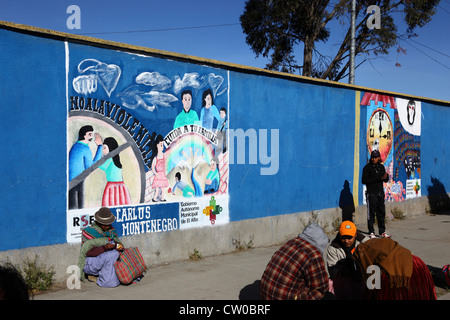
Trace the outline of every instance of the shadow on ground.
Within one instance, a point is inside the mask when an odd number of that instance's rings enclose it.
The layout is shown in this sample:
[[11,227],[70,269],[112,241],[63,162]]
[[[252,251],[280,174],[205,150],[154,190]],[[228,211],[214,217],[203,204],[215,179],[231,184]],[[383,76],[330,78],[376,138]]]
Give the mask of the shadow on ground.
[[[428,269],[429,269],[433,279],[436,289],[436,293],[438,297],[449,292],[449,288],[444,277],[442,273],[442,268],[427,265]],[[261,300],[259,293],[260,284],[260,280],[257,280],[252,283],[246,286],[241,290],[239,296],[239,300]]]
[[427,265],[428,269],[429,269],[433,279],[435,285],[436,293],[438,297],[449,292],[449,288],[444,277],[442,273],[442,268]]

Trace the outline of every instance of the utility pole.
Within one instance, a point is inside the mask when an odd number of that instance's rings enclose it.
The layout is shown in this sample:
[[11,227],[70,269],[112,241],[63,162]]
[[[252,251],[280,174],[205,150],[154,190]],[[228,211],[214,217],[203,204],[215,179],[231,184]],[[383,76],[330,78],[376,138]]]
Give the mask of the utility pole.
[[350,62],[349,79],[349,83],[351,84],[355,84],[355,35],[356,13],[356,0],[352,0],[351,7],[351,35],[350,56]]

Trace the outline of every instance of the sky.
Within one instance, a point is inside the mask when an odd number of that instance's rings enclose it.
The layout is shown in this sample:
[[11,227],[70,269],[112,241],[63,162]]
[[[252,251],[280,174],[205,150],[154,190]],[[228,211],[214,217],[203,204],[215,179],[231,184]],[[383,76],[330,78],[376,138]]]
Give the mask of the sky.
[[[130,0],[124,1],[106,0],[0,0],[0,20],[69,33],[82,35],[156,49],[259,68],[263,68],[270,61],[262,56],[257,57],[246,42],[239,19],[245,9],[245,0],[167,0],[163,1],[145,0]],[[355,85],[440,100],[450,101],[450,0],[441,0],[437,12],[426,26],[416,30],[418,37],[413,40],[402,41],[398,44],[406,50],[406,54],[399,54],[394,47],[388,56],[379,57],[363,64],[355,70]],[[336,24],[330,27],[331,36],[329,42],[319,45],[321,49],[331,51],[336,48],[343,28]],[[66,9],[71,5],[77,5],[80,9],[80,29],[69,29],[66,22],[74,14]],[[398,32],[403,34],[405,27],[400,25]],[[297,61],[302,60],[300,47]],[[340,81],[348,84],[348,77]],[[361,61],[357,56],[356,65]]]

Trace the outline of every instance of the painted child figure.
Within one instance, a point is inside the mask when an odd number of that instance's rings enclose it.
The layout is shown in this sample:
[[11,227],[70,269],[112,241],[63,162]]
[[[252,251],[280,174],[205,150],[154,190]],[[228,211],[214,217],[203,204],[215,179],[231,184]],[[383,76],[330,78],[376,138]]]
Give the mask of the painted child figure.
[[183,181],[181,180],[181,176],[180,172],[177,172],[175,175],[176,182],[171,191],[174,196],[176,188],[178,188],[182,191],[183,195],[183,197],[185,197],[189,198],[195,196],[195,191],[187,184]]

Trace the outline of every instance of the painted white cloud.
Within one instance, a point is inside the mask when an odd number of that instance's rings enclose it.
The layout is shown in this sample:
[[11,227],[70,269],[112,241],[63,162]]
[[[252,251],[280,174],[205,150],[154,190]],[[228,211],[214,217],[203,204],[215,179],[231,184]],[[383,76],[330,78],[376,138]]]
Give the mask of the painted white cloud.
[[170,79],[164,76],[157,72],[143,72],[136,77],[136,83],[154,87],[155,90],[164,90],[170,87],[171,87],[172,83]]

